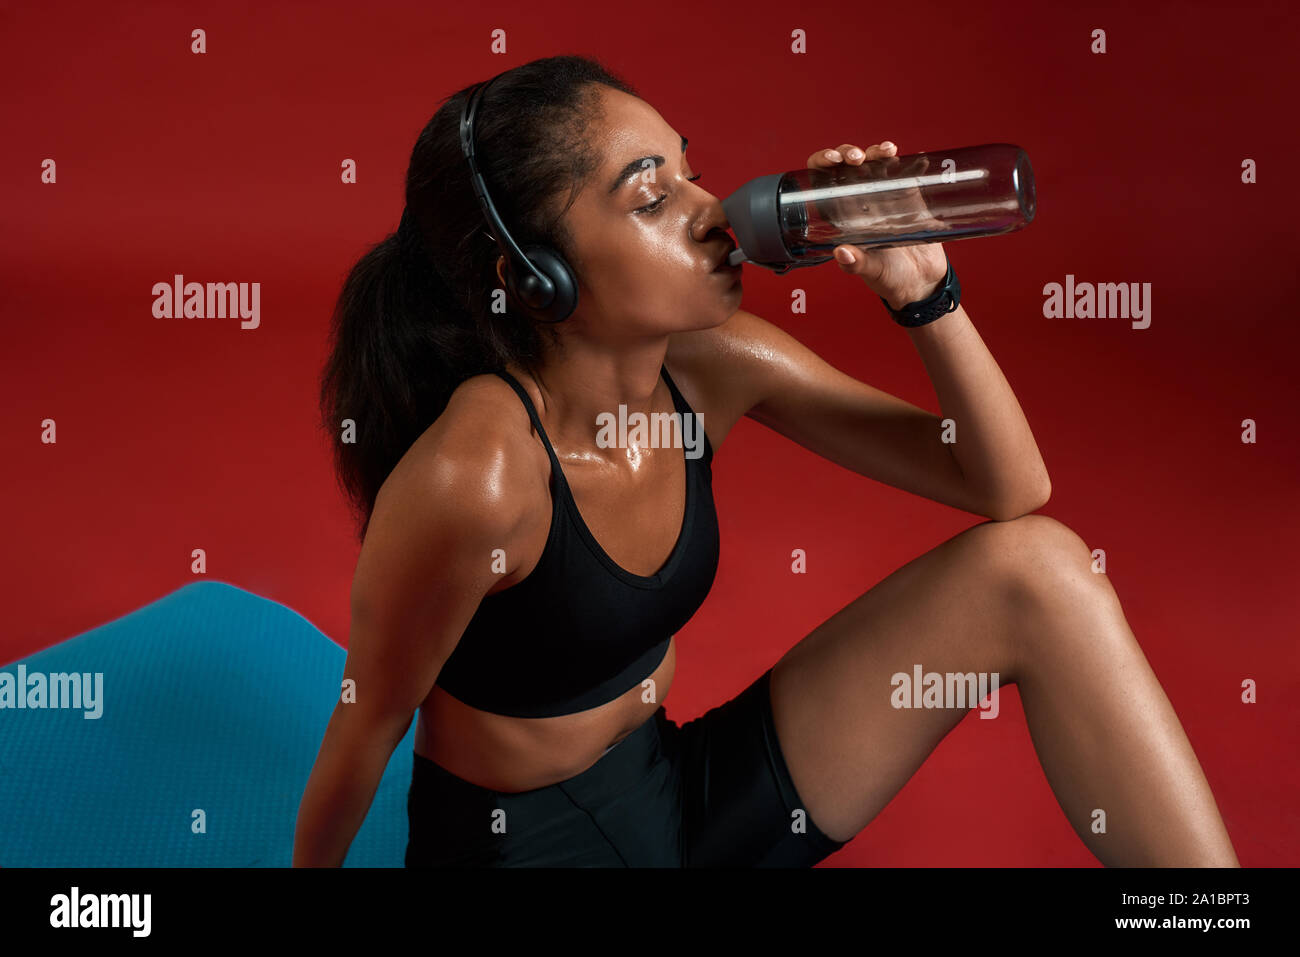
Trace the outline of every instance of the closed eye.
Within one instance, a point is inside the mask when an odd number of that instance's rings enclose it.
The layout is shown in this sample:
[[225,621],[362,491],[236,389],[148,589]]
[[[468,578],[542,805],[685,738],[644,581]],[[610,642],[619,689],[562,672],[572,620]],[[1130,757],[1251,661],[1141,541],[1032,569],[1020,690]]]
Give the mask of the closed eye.
[[[633,212],[640,214],[653,214],[662,209],[667,198],[667,194],[662,194],[655,202],[647,206],[638,209]],[[693,182],[699,180],[703,174],[698,174],[692,177],[688,177],[687,180]]]

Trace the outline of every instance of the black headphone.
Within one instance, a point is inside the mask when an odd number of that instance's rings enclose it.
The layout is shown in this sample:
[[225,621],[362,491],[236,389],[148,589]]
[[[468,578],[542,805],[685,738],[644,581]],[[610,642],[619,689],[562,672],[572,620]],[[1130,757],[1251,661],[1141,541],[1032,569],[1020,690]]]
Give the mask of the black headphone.
[[505,273],[507,288],[512,295],[535,313],[539,322],[561,322],[573,313],[577,303],[577,284],[569,265],[557,251],[547,245],[533,244],[522,250],[508,232],[489,196],[485,182],[475,163],[474,121],[479,99],[496,76],[477,85],[462,104],[460,131],[462,149],[469,166],[472,184],[497,244],[506,258]]

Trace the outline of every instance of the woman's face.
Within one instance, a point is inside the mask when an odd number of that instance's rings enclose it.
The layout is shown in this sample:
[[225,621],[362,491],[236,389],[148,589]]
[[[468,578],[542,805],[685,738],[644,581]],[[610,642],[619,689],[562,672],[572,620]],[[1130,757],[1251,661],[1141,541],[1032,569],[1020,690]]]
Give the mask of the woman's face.
[[741,268],[714,270],[720,259],[736,244],[726,232],[729,225],[719,199],[692,179],[697,174],[686,157],[686,139],[644,101],[603,85],[599,87],[606,118],[593,139],[600,166],[564,216],[576,247],[571,261],[579,284],[579,302],[572,319],[600,329],[656,334],[720,325],[739,308],[742,295]]

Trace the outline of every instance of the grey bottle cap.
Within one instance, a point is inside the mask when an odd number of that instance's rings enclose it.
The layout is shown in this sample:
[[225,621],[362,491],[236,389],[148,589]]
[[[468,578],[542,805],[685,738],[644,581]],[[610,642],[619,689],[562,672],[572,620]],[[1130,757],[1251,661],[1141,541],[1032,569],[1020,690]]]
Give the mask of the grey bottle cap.
[[757,177],[746,183],[721,202],[739,247],[728,256],[728,263],[733,266],[742,261],[785,263],[793,261],[783,242],[778,208],[779,198],[778,188],[784,172]]

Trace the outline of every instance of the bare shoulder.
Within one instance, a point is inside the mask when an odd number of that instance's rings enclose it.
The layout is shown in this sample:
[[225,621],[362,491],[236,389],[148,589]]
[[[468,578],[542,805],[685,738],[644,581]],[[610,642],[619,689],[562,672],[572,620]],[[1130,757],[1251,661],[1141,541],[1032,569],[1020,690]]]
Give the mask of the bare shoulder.
[[546,456],[532,435],[531,421],[517,394],[498,376],[485,374],[469,377],[454,390],[444,410],[401,459],[378,492],[374,516],[392,512],[401,515],[403,523],[426,527],[433,524],[465,540],[507,542],[527,532],[538,516],[539,504],[545,501]]
[[403,733],[486,595],[505,580],[493,559],[499,548],[507,557],[507,574],[514,574],[536,540],[538,467],[535,451],[530,445],[530,421],[517,396],[501,380],[499,388],[485,376],[477,376],[456,387],[445,409],[398,462],[378,492],[352,584],[348,669],[360,687],[379,688],[366,715],[397,738]]
[[504,380],[495,375],[482,374],[468,377],[454,389],[444,410],[412,446],[413,458],[420,459],[464,453],[474,454],[484,452],[491,446],[492,451],[508,452],[513,443],[523,448],[530,429],[530,420],[518,396]]
[[471,483],[494,506],[509,507],[510,501],[536,485],[538,469],[530,467],[546,461],[544,453],[534,437],[530,418],[519,397],[505,381],[496,375],[482,374],[465,379],[453,392],[443,412],[416,441],[402,463],[432,482],[455,475],[462,480],[473,479]]
[[[740,308],[719,326],[671,334],[665,361],[688,401],[695,407],[705,406],[714,411],[714,421],[723,423],[719,430],[725,434],[734,423],[762,400],[770,387],[768,369],[788,357],[793,338],[777,326]],[[720,438],[710,429],[711,440],[717,445]]]

